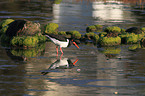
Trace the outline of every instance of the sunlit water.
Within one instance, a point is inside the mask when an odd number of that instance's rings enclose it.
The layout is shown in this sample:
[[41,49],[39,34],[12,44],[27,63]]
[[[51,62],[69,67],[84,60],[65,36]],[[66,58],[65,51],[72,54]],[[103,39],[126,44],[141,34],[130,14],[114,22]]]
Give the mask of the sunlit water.
[[[51,42],[47,42],[47,43],[37,48],[26,50],[17,50],[11,49],[2,45],[0,47],[0,96],[112,96],[116,95],[121,96],[145,96],[145,75],[144,77],[145,61],[144,57],[145,49],[137,49],[133,51],[129,51],[130,45],[125,45],[113,47],[104,47],[98,48],[97,45],[80,43],[79,45],[80,49],[78,49],[73,46],[63,49],[64,55],[61,56],[61,52],[59,52],[59,56],[56,55],[55,45]],[[101,2],[95,2],[91,3],[84,0],[84,2],[72,2],[72,0],[65,0],[60,4],[52,4],[48,1],[34,0],[0,0],[0,19],[2,20],[7,18],[20,19],[27,19],[32,21],[41,23],[42,25],[52,22],[60,24],[59,30],[66,31],[73,30],[77,30],[83,33],[85,33],[86,26],[96,24],[101,24],[105,26],[118,25],[119,27],[128,28],[132,26],[144,26],[144,10],[140,9],[138,7],[132,7],[121,2],[116,2],[105,4]],[[64,66],[68,59],[72,62],[72,63],[76,61],[75,66],[70,67],[66,64],[65,68],[60,67],[56,69],[50,69],[50,67],[60,62]]]

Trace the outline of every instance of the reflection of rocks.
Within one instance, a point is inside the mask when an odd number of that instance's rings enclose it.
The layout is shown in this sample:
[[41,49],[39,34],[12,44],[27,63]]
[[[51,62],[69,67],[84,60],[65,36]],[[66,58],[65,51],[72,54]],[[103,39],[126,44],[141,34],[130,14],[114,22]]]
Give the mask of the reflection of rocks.
[[7,54],[10,58],[11,57],[12,60],[17,61],[23,61],[30,60],[31,57],[35,57],[40,56],[44,54],[45,44],[41,44],[39,47],[27,49],[13,49],[7,50]]
[[111,58],[116,57],[119,53],[120,55],[121,49],[120,47],[116,48],[118,47],[104,47],[104,50],[100,50],[101,52],[105,54],[106,57]]

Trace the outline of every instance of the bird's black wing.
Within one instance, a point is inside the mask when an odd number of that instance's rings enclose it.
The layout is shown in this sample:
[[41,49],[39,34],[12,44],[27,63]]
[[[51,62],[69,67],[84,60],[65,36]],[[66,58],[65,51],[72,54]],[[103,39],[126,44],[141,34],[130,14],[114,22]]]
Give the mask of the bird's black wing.
[[58,40],[63,41],[67,41],[67,38],[65,36],[61,35],[59,35],[49,34],[49,36]]

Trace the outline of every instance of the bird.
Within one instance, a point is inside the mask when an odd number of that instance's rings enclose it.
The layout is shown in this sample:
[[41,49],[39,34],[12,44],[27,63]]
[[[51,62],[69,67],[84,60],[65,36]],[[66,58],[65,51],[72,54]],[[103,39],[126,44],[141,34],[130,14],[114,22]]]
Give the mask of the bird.
[[57,56],[58,54],[58,47],[60,47],[60,50],[63,55],[62,47],[63,48],[65,48],[71,45],[71,44],[75,45],[79,50],[79,47],[73,39],[67,38],[65,36],[61,35],[47,34],[44,35],[49,38],[56,46]]
[[60,69],[70,69],[74,67],[75,65],[76,67],[75,63],[76,64],[78,60],[77,58],[73,63],[69,58],[65,58],[61,59],[57,59],[54,63],[52,63],[48,69],[40,73],[44,75],[45,75],[49,73],[50,72],[54,72],[51,70]]

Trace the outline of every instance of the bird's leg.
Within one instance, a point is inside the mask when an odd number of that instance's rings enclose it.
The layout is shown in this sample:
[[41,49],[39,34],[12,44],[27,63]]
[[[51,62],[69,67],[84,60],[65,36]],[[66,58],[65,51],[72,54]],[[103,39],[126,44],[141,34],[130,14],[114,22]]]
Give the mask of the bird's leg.
[[58,57],[58,46],[56,46],[57,55]]
[[63,52],[60,46],[60,50],[63,55]]
[[61,54],[60,59],[61,61],[61,59],[63,55],[64,54]]

